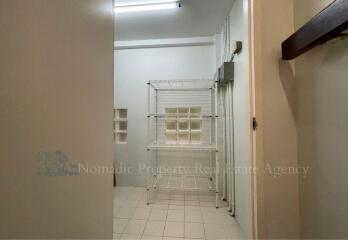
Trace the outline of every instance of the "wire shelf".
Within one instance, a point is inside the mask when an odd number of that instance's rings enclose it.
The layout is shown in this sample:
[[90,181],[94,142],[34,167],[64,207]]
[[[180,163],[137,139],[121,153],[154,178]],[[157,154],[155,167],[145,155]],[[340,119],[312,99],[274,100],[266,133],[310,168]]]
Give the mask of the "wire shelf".
[[212,89],[214,85],[214,81],[209,79],[203,79],[199,80],[195,79],[185,79],[183,80],[153,80],[149,81],[149,83],[153,89],[158,90],[185,90],[183,91],[189,90],[193,90],[197,91],[202,90],[202,91],[210,89]]
[[183,151],[188,150],[193,150],[212,151],[218,151],[215,145],[194,144],[174,144],[158,143],[154,143],[149,145],[148,149],[153,150],[178,150]]
[[[155,169],[155,173],[148,180],[148,204],[149,202],[149,195],[152,189],[195,191],[200,192],[214,192],[216,196],[216,206],[218,206],[218,173],[217,126],[218,122],[217,107],[217,83],[212,80],[157,80],[148,82],[148,112],[147,116],[148,120],[148,161],[150,169]],[[207,168],[209,173],[204,175],[191,173],[173,174],[165,174],[159,171],[157,167],[168,168],[197,166],[197,164]]]
[[[161,113],[157,114],[155,113],[151,113],[147,116],[149,117],[160,118],[166,118],[170,119],[172,118],[168,118],[166,114],[165,113]],[[195,119],[208,118],[212,118],[219,117],[211,114],[206,114],[208,115],[201,115],[201,116],[197,118],[198,117],[190,117],[189,115],[188,119]],[[174,116],[175,119],[178,116]]]
[[160,190],[176,190],[189,191],[210,192],[215,192],[215,186],[214,179],[208,176],[188,175],[163,174],[159,174],[155,176],[152,184],[155,189]]

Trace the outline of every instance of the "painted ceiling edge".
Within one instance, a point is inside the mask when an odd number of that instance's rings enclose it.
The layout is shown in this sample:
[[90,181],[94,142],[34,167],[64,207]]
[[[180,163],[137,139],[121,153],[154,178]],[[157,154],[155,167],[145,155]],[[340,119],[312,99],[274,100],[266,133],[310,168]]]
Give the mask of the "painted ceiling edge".
[[198,38],[184,38],[162,39],[142,40],[120,41],[115,41],[114,51],[115,50],[131,49],[152,48],[157,48],[178,47],[201,46],[211,46],[215,44],[215,42],[214,37],[200,37]]

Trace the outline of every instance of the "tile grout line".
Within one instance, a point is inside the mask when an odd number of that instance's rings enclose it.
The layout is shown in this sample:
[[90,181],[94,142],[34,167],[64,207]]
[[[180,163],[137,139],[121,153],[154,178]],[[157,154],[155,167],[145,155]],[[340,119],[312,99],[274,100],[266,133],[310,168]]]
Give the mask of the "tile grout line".
[[148,223],[148,221],[152,211],[152,210],[151,208],[150,213],[147,219],[145,219],[145,223],[144,228],[140,237],[140,239],[142,239],[144,235],[146,227]]
[[[146,220],[145,226],[143,230],[143,234],[142,232],[140,239],[142,239],[145,233],[146,228],[150,220],[150,218],[153,208],[153,206],[151,206],[149,214]],[[148,204],[147,206],[149,206]]]
[[[125,233],[125,231],[131,219],[131,217],[129,218],[127,218],[127,224],[125,224],[125,226],[122,231],[120,238],[121,236],[121,240],[122,238]],[[130,195],[130,192],[126,197],[126,199],[128,199]],[[121,208],[123,207],[122,205]]]
[[184,191],[184,223],[183,221],[184,227],[184,240],[186,237],[186,214],[185,213],[186,201],[185,200],[186,194]]
[[203,238],[206,239],[207,239],[205,227],[204,222],[202,210],[201,206],[201,202],[199,199],[200,212],[201,218],[203,229],[203,234],[204,234]]
[[165,236],[164,235],[166,228],[167,224],[167,220],[168,216],[169,204],[166,211],[166,216],[164,230],[163,228],[162,237],[161,235],[162,239],[164,239]]

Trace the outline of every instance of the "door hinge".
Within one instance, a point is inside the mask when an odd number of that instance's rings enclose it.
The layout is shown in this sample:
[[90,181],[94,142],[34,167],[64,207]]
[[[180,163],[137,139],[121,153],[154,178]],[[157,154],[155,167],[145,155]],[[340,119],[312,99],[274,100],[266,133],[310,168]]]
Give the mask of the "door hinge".
[[252,126],[254,131],[256,131],[258,127],[258,123],[255,117],[254,117],[252,121]]

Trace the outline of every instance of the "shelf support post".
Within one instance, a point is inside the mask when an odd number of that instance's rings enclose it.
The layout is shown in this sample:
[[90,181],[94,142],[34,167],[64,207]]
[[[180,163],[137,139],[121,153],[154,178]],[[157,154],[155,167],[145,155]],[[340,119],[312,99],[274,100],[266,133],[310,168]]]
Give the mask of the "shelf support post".
[[219,206],[218,204],[219,198],[219,171],[220,169],[218,155],[218,115],[218,83],[216,80],[214,88],[215,90],[215,112],[215,145],[216,149],[215,154],[215,162],[216,160],[215,169],[216,177],[215,181],[216,185],[216,208],[220,207]]
[[[145,150],[147,151],[146,156],[147,154],[146,165],[149,166],[150,166],[150,168],[148,167],[145,169],[147,177],[147,205],[151,204],[150,203],[150,193],[151,175],[151,169],[150,158],[151,160],[150,153],[151,155],[149,145],[148,148]],[[151,124],[150,113],[151,109],[150,108],[150,100],[151,84],[149,81],[147,84],[147,143],[150,144],[150,122]]]

